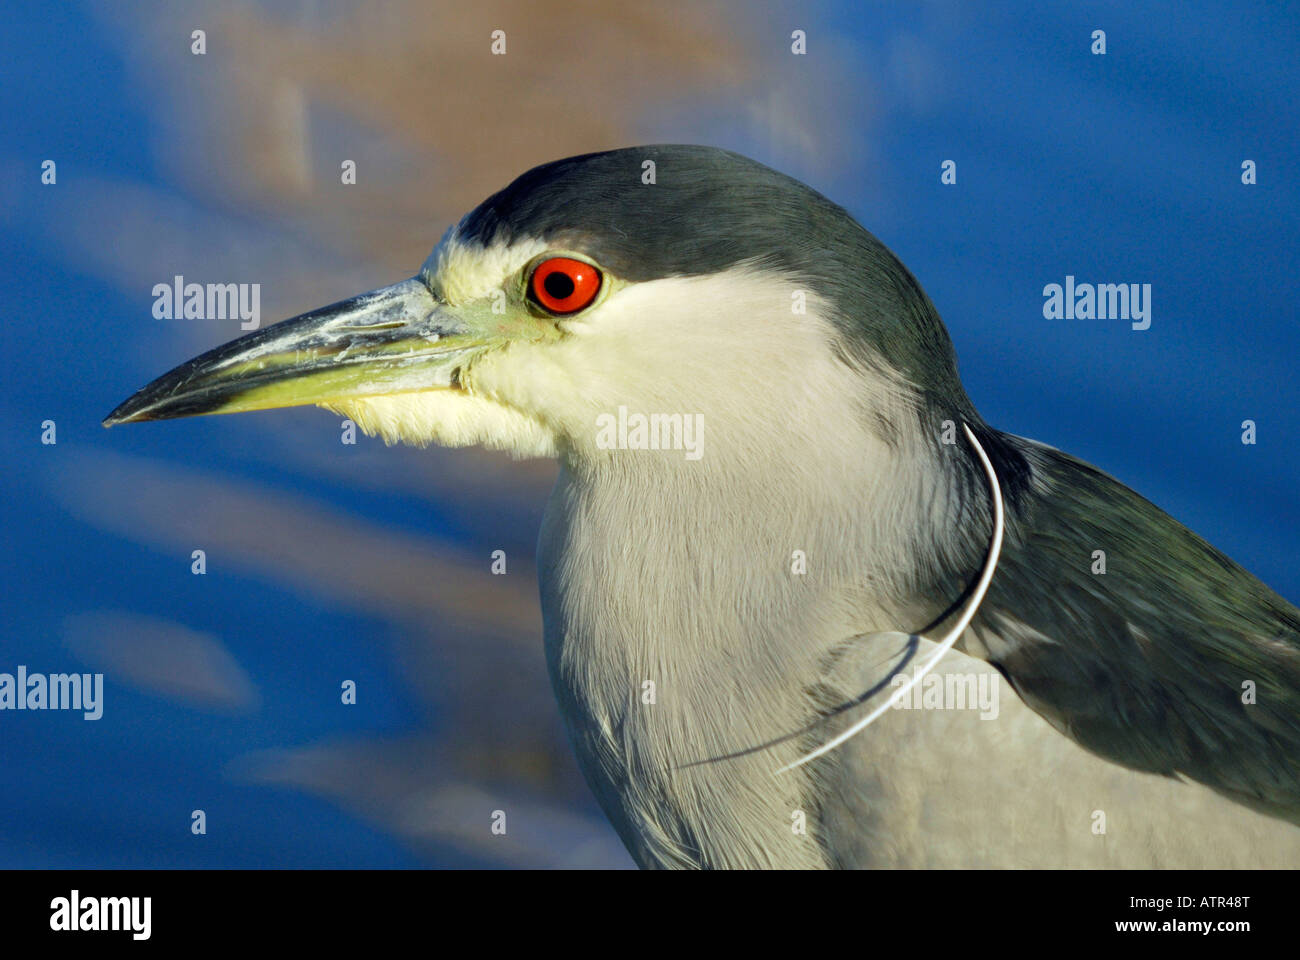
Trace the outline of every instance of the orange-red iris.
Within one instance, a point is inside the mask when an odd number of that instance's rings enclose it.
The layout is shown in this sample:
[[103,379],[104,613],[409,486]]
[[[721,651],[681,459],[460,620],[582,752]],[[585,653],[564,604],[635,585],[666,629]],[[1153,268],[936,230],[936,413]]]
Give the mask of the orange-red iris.
[[599,292],[601,285],[601,273],[589,263],[566,257],[555,257],[544,261],[535,268],[530,281],[531,296],[544,308],[553,314],[572,314],[590,305]]

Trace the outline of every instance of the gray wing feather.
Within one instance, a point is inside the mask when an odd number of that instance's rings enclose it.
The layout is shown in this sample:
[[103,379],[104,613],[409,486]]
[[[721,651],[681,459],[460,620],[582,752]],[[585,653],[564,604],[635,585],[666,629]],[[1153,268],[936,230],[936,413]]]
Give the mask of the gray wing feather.
[[[1300,823],[1300,612],[1239,565],[1129,488],[1084,462],[1034,442],[1004,435],[1007,456],[1023,455],[1029,482],[1010,513],[1002,561],[973,629],[985,641],[985,654],[1033,709],[1089,750],[1138,770],[1190,777],[1252,807]],[[1105,550],[1106,573],[1092,573],[1093,550]]]

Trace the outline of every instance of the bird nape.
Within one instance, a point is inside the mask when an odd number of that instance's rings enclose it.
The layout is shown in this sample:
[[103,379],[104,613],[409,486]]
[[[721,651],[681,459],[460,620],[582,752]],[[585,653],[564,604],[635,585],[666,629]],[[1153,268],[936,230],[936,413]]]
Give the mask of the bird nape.
[[[637,863],[647,867],[1066,866],[1292,866],[1300,853],[1300,612],[1242,568],[1120,482],[1067,454],[985,425],[959,383],[952,344],[935,309],[907,268],[846,212],[803,184],[736,154],[702,146],[644,146],[563,159],[528,171],[452,226],[414,278],[252,333],[180,365],[123,402],[104,424],[313,404],[344,415],[389,443],[479,445],[561,461],[538,543],[545,651],[564,722],[585,777]],[[831,751],[817,750],[874,711],[873,724]],[[947,631],[957,640],[950,651],[928,639]]]

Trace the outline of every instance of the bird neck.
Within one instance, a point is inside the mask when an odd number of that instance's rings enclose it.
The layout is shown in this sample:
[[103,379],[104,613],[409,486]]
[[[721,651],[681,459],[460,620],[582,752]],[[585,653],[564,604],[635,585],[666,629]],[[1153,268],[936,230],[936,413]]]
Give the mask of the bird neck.
[[[918,425],[903,430],[908,414],[867,425],[848,409],[816,430],[784,432],[781,444],[733,442],[743,431],[717,430],[702,462],[632,450],[603,460],[565,463],[548,507],[538,551],[547,652],[552,681],[584,773],[637,858],[656,864],[695,863],[703,846],[712,865],[754,865],[743,858],[783,849],[785,865],[818,865],[816,843],[789,849],[791,811],[815,806],[812,772],[805,769],[773,781],[771,772],[798,756],[796,740],[720,765],[686,766],[782,738],[817,718],[812,695],[834,650],[858,634],[921,628],[959,597],[961,582],[936,594],[934,582],[960,566],[968,579],[978,572],[982,531],[953,530],[952,519],[965,517],[965,477],[940,435]],[[678,813],[669,825],[647,805],[656,794]],[[729,810],[732,826],[695,822],[710,810]],[[767,838],[757,845],[741,836],[747,830]]]

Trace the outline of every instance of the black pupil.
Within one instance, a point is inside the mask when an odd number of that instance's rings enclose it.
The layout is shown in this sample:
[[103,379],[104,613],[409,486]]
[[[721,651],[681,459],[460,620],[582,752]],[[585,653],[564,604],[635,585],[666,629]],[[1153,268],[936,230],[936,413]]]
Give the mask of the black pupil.
[[543,282],[543,287],[548,295],[557,300],[563,300],[569,298],[575,292],[575,282],[567,273],[557,270],[546,276]]

